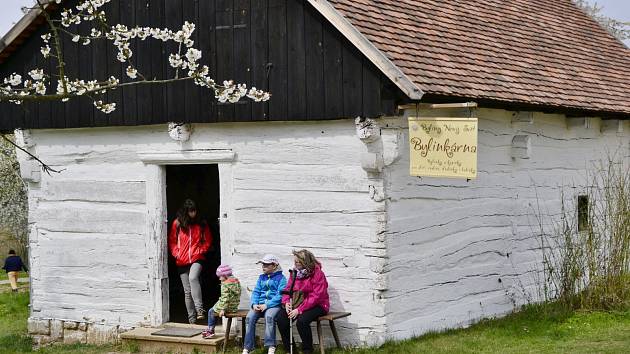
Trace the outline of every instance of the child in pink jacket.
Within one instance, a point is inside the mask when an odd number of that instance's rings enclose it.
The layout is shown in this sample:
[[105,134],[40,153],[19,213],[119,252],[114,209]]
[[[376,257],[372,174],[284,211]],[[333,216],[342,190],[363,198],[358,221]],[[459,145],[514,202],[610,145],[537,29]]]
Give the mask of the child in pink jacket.
[[[304,249],[299,251],[293,251],[295,268],[290,277],[283,293],[282,304],[284,311],[280,311],[277,318],[278,327],[280,331],[284,347],[287,352],[290,350],[290,344],[289,332],[290,324],[289,319],[295,320],[298,331],[302,341],[302,351],[305,353],[313,353],[313,342],[310,324],[319,317],[327,314],[330,308],[328,291],[328,284],[320,263],[310,251]],[[288,295],[295,278],[293,289],[294,294],[292,300]]]

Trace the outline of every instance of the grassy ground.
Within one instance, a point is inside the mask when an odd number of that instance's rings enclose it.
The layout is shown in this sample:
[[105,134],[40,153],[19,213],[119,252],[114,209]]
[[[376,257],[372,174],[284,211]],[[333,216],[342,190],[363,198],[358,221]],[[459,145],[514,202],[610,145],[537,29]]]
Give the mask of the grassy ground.
[[[585,353],[615,353],[630,352],[630,311],[610,313],[606,312],[582,312],[566,313],[558,312],[550,306],[531,306],[523,311],[498,320],[487,320],[463,330],[452,330],[444,333],[430,334],[414,339],[396,343],[388,343],[376,350],[354,350],[350,353],[380,353],[384,354],[421,353]],[[337,351],[334,353],[346,353],[349,351]]]
[[[588,312],[565,313],[557,311],[552,306],[531,306],[523,311],[499,320],[488,320],[463,330],[454,330],[444,333],[426,335],[422,337],[398,343],[388,343],[377,349],[340,350],[328,351],[336,354],[347,353],[359,354],[366,353],[395,354],[420,353],[593,353],[613,353],[630,352],[630,311],[620,312]],[[26,334],[26,319],[28,315],[28,293],[22,292],[15,294],[7,291],[9,285],[0,285],[0,353],[20,353],[31,352],[31,340]],[[65,353],[122,353],[135,351],[133,346],[89,346],[81,345],[63,346],[59,345],[45,348],[37,352],[42,354]],[[241,353],[238,349],[231,349],[230,354]]]

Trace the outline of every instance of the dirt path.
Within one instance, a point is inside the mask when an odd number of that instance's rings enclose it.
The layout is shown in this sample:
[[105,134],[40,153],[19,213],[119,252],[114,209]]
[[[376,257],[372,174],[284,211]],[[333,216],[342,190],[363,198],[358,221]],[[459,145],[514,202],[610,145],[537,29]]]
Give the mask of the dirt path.
[[[18,278],[18,283],[27,283],[31,280],[28,278]],[[9,280],[0,280],[0,285],[3,284],[9,284]]]

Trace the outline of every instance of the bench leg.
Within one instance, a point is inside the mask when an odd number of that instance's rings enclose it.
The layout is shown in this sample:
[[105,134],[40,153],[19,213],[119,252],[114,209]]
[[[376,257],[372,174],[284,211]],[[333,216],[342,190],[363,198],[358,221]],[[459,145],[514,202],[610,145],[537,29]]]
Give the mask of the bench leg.
[[321,321],[317,320],[317,329],[318,337],[319,341],[320,353],[323,354],[325,353],[324,346],[324,341],[322,328],[321,323]]
[[229,339],[229,337],[231,326],[232,318],[227,318],[227,323],[225,331],[225,335],[222,352],[225,353],[226,351],[227,343]]
[[329,324],[335,341],[336,342],[337,348],[341,348],[341,345],[336,328],[333,320],[329,320]]

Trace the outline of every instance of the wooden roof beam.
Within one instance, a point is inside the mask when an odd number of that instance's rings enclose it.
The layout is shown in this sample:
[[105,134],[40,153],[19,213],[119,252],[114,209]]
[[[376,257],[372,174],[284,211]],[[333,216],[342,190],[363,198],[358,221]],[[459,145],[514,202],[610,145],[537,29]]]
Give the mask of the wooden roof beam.
[[418,86],[393,63],[389,59],[387,56],[378,49],[340,13],[326,0],[309,0],[307,1],[364,55],[386,76],[412,100],[420,100],[424,93]]

